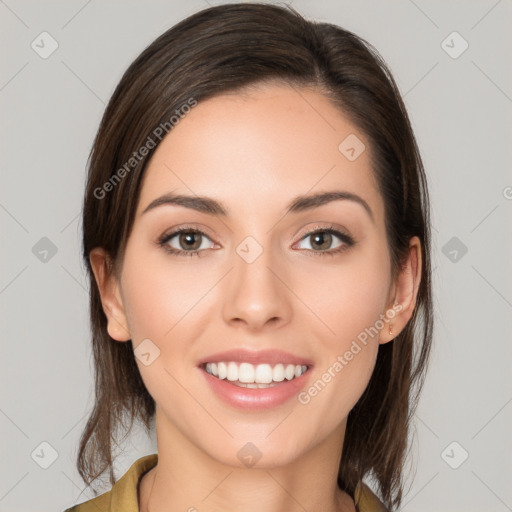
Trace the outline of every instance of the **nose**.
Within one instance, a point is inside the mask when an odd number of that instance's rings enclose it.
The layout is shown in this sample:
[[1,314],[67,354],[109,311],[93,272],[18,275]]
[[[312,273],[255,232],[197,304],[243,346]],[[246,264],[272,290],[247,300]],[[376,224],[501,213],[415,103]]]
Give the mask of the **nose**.
[[258,331],[272,325],[276,328],[281,327],[290,321],[292,310],[290,299],[293,295],[286,285],[287,279],[285,269],[273,257],[270,250],[265,249],[254,261],[241,256],[236,251],[233,255],[234,269],[229,273],[224,297],[223,312],[224,320],[233,325],[239,324],[244,326],[251,331]]

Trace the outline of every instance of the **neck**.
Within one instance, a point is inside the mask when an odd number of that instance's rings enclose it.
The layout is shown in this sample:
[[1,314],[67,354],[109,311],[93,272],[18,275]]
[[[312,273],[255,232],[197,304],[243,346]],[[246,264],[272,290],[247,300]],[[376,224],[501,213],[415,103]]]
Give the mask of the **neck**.
[[345,427],[345,423],[333,432],[333,436],[286,465],[260,468],[240,467],[219,462],[194,445],[163,417],[158,407],[156,421],[158,453],[158,464],[142,478],[139,490],[139,512],[167,512],[171,511],[206,512],[212,510],[255,512],[291,512],[309,510],[321,510],[327,512],[356,512],[353,500],[337,486],[337,477]]

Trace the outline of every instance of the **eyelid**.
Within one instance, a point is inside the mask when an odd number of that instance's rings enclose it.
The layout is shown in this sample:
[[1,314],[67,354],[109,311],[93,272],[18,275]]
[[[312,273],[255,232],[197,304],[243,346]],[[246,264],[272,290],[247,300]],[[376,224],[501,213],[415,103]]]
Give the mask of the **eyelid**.
[[[310,249],[301,249],[301,251],[311,252],[317,255],[325,254],[333,255],[340,251],[344,248],[348,248],[356,244],[356,242],[346,229],[331,223],[319,223],[314,226],[307,229],[293,245],[292,247],[301,242],[307,237],[320,232],[330,232],[342,242],[342,246],[334,249],[330,249],[323,251],[314,251]],[[174,238],[183,232],[191,232],[207,238],[214,245],[219,245],[212,238],[206,231],[209,230],[190,224],[185,224],[170,228],[163,233],[158,239],[156,243],[160,246],[166,246],[170,240]],[[207,249],[200,249],[193,251],[187,251],[168,247],[170,252],[179,253],[183,255],[205,255]]]
[[339,240],[342,243],[337,247],[325,250],[316,251],[312,249],[303,249],[303,250],[307,256],[318,257],[334,257],[342,254],[346,251],[349,250],[357,244],[356,240],[343,228],[332,225],[328,226],[322,225],[311,229],[301,236],[297,244],[317,233],[329,233]]
[[299,241],[305,237],[320,231],[334,231],[338,232],[343,235],[349,239],[354,240],[352,236],[349,231],[345,228],[339,225],[331,223],[325,223],[321,222],[316,224],[312,227],[305,228],[305,230],[300,236]]
[[213,242],[212,238],[221,238],[220,236],[209,234],[210,230],[205,226],[198,224],[184,223],[186,224],[179,224],[170,228],[166,229],[163,234],[159,236],[159,241],[169,236],[174,236],[178,234],[183,231],[189,231],[196,232],[209,238]]

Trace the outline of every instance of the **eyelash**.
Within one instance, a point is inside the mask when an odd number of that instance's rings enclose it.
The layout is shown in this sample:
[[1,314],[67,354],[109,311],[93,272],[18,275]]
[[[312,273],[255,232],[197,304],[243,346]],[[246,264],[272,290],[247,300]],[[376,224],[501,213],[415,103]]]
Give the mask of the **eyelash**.
[[[334,250],[316,251],[309,249],[305,250],[316,256],[334,256],[342,252],[356,244],[352,237],[345,233],[334,228],[334,226],[329,226],[327,227],[315,228],[315,229],[304,234],[301,240],[318,233],[328,233],[337,236],[344,244]],[[205,237],[210,238],[203,232],[191,227],[184,226],[168,234],[163,235],[158,241],[158,245],[160,246],[169,253],[176,256],[196,256],[201,257],[201,253],[205,253],[205,250],[186,251],[174,249],[168,245],[168,242],[177,235],[184,233],[204,235]]]

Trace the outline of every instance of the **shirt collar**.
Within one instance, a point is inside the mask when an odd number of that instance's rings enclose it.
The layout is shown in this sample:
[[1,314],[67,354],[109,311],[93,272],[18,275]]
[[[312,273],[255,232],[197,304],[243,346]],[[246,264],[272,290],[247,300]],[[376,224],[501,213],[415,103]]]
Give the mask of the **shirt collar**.
[[156,465],[158,461],[158,454],[152,454],[143,457],[136,460],[125,474],[116,482],[112,488],[110,508],[110,512],[139,512],[138,501],[138,488],[139,482],[142,476]]
[[[138,489],[140,480],[144,474],[156,466],[158,459],[158,454],[154,453],[140,458],[133,463],[128,470],[114,485],[111,492],[110,512],[139,512],[138,501]],[[364,482],[360,481],[355,488],[354,499],[357,511],[362,512],[368,511],[385,512],[386,510],[381,502]]]

